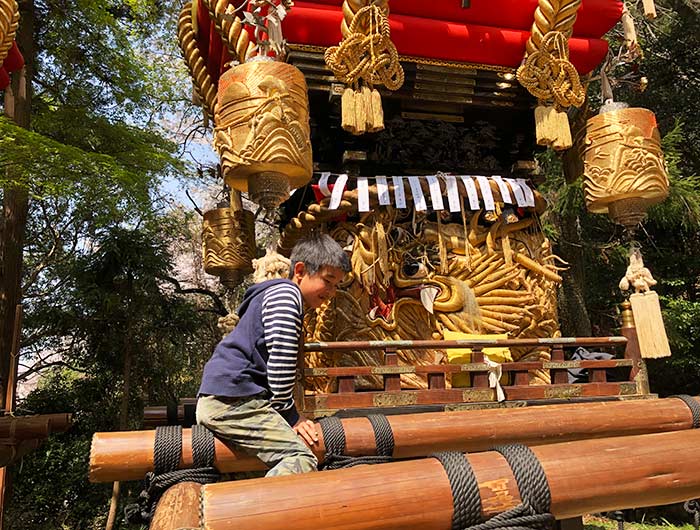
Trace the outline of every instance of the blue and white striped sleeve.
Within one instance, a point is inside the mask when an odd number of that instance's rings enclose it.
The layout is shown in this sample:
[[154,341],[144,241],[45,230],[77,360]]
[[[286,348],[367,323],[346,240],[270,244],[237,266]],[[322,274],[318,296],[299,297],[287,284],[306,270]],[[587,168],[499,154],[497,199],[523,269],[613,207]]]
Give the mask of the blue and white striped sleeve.
[[272,395],[271,401],[272,407],[284,417],[290,425],[294,425],[299,419],[299,415],[294,404],[293,393],[295,381],[299,343],[302,326],[302,303],[300,290],[291,284],[280,284],[270,288],[263,294],[262,309],[262,319],[265,341],[269,355],[267,366],[268,381]]

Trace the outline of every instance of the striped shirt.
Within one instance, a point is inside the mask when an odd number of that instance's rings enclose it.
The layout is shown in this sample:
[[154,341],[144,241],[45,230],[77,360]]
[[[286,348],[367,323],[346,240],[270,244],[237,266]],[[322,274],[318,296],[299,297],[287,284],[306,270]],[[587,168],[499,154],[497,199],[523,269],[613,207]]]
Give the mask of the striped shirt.
[[294,407],[293,393],[296,375],[297,359],[299,352],[299,343],[302,327],[302,300],[299,288],[289,283],[283,283],[271,287],[264,292],[261,311],[265,342],[269,355],[267,363],[267,373],[269,386],[272,394],[271,403],[274,409],[279,412],[288,411]]

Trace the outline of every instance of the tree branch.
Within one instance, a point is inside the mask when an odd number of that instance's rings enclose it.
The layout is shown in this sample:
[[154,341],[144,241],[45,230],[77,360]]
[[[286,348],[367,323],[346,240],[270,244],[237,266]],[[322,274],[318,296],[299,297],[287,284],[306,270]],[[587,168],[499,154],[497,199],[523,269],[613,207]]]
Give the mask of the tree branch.
[[175,278],[167,276],[161,276],[162,279],[172,284],[175,288],[175,292],[179,294],[198,294],[208,296],[212,301],[216,307],[213,311],[222,316],[227,316],[228,311],[219,296],[215,293],[207,289],[201,288],[183,288],[178,280]]

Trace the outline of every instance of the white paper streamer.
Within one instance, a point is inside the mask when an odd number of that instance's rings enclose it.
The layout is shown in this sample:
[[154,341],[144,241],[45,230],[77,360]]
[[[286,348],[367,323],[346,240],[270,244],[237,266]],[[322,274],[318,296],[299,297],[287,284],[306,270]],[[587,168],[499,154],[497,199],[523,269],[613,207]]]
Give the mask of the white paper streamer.
[[510,192],[506,184],[500,176],[495,175],[490,178],[497,183],[497,185],[504,203],[513,204],[513,200],[511,196]]
[[433,210],[438,211],[444,210],[444,206],[441,187],[437,176],[433,175],[431,176],[426,176],[429,187],[431,199],[431,202]]
[[394,188],[395,201],[396,207],[400,209],[404,209],[407,207],[406,204],[405,190],[404,189],[402,177],[392,176],[392,180]]
[[376,182],[378,197],[378,201],[380,205],[391,205],[391,199],[389,194],[389,190],[387,180],[385,176],[376,176]]
[[534,194],[532,190],[527,183],[526,180],[521,178],[516,180],[520,185],[525,195],[526,201],[525,207],[535,207],[535,199]]
[[510,178],[504,178],[504,181],[510,184],[514,197],[515,195],[515,200],[518,207],[525,207],[526,203],[526,199],[522,188],[519,182],[514,179]]
[[426,200],[421,187],[419,178],[415,176],[409,176],[408,179],[411,190],[413,197],[414,206],[416,211],[427,211],[427,205]]
[[461,203],[456,178],[455,176],[448,175],[444,177],[446,184],[448,199],[448,201],[450,212],[457,212],[461,211]]
[[478,195],[475,184],[471,177],[467,176],[461,176],[461,178],[465,187],[469,201],[469,205],[471,210],[480,210],[480,205]]
[[319,188],[323,196],[327,197],[331,195],[331,192],[328,186],[329,179],[331,175],[331,172],[322,172],[319,181]]
[[480,188],[485,210],[490,211],[495,210],[495,203],[494,199],[488,178],[484,176],[476,176]]
[[329,205],[329,210],[334,210],[338,208],[348,179],[348,174],[340,174],[336,180],[332,191],[331,198]]
[[370,211],[369,186],[367,177],[357,177],[358,203],[358,212],[366,212]]

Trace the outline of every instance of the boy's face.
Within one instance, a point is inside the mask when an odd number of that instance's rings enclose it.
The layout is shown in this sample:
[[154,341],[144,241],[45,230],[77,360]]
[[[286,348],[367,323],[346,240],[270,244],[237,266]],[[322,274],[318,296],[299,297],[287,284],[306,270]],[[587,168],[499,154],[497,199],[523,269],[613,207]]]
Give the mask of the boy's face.
[[301,262],[297,262],[294,268],[294,272],[292,280],[299,286],[305,306],[313,308],[318,308],[327,300],[333,297],[336,293],[337,285],[344,279],[344,273],[340,268],[329,266],[324,266],[314,274],[309,274],[306,270],[305,264]]

